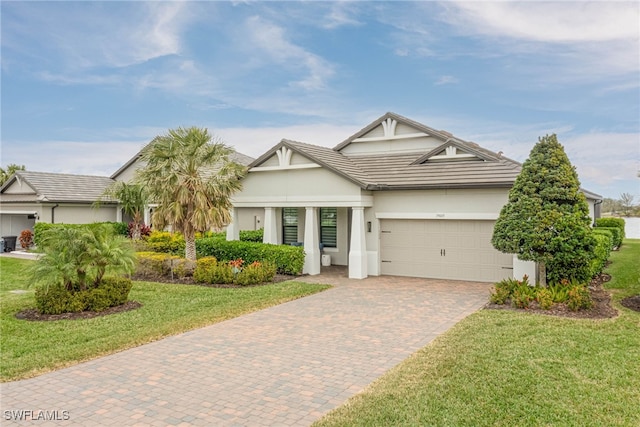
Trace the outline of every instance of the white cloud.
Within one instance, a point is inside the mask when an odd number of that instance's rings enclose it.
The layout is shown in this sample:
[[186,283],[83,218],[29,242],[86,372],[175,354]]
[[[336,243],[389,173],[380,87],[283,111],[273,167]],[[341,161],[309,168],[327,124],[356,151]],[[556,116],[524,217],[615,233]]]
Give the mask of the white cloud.
[[49,68],[56,68],[58,73],[69,73],[73,76],[86,69],[98,67],[119,68],[141,63],[156,58],[179,53],[181,47],[180,32],[189,19],[184,2],[137,2],[122,4],[113,3],[108,6],[95,2],[81,2],[71,5],[57,2],[43,3],[17,2],[10,5],[10,13],[16,17],[8,23],[8,30],[3,30],[3,45],[23,54],[38,57],[55,56],[57,62],[48,64]]
[[636,191],[630,193],[640,193],[640,181],[636,177],[640,160],[640,135],[636,133],[591,132],[575,136],[569,135],[561,139],[561,143],[565,146],[565,150],[578,172],[581,180],[596,182],[601,185],[609,187],[614,187],[624,181],[632,181],[637,179]]
[[[589,2],[448,2],[442,4],[445,11],[440,18],[454,26],[462,34],[488,37],[487,50],[502,50],[506,55],[515,53],[528,58],[527,65],[534,63],[533,71],[560,81],[588,80],[608,75],[633,74],[636,82],[640,66],[640,4],[636,2],[599,1]],[[540,57],[546,57],[544,63],[535,64]]]
[[359,11],[356,8],[359,4],[345,1],[338,1],[330,3],[330,12],[323,17],[322,27],[328,29],[333,29],[344,26],[359,26],[363,24],[356,17]]
[[448,16],[448,21],[467,26],[472,32],[529,40],[558,43],[577,42],[595,42],[621,40],[638,40],[640,11],[638,2],[601,1],[527,2],[467,2],[455,1],[446,4],[455,8]]
[[457,84],[459,81],[456,77],[449,75],[443,75],[433,84],[438,85]]
[[[38,141],[37,145],[22,141],[9,144],[3,144],[3,161],[7,163],[25,164],[27,170],[60,173],[68,173],[105,176],[109,176],[113,173],[141,149],[147,141],[137,140],[139,141],[115,141],[91,142],[69,141]],[[35,145],[36,155],[31,148]]]
[[245,23],[245,34],[251,41],[251,52],[267,61],[267,66],[276,65],[285,69],[294,70],[302,68],[305,72],[301,79],[292,82],[289,84],[308,90],[316,90],[326,88],[327,80],[335,74],[334,67],[321,57],[288,40],[283,28],[265,20],[258,16],[251,16]]

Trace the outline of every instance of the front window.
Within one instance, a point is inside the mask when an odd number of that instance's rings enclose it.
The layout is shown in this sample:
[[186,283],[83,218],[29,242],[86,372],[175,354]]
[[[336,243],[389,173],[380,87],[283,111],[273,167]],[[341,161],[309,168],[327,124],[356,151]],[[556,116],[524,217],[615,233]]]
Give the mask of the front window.
[[298,212],[297,208],[283,208],[282,213],[283,217],[282,221],[283,225],[283,244],[289,245],[298,241]]
[[337,247],[337,208],[320,208],[320,241],[324,247],[328,247],[333,248]]

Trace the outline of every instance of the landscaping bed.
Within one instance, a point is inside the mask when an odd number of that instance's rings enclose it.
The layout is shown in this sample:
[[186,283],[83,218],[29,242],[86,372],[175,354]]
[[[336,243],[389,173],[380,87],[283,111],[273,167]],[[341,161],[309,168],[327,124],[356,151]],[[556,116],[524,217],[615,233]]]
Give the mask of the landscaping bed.
[[634,296],[628,297],[621,300],[621,305],[632,310],[640,312],[640,295],[636,295]]
[[[537,301],[532,301],[528,308],[524,309],[517,308],[510,304],[501,304],[488,303],[484,309],[501,310],[509,310],[564,317],[588,319],[603,319],[617,317],[618,311],[611,306],[611,294],[604,289],[603,284],[609,281],[612,278],[607,274],[601,274],[592,280],[589,286],[589,290],[593,304],[592,308],[575,311],[570,310],[566,303],[557,303],[547,310],[541,308]],[[640,297],[638,303],[640,306]]]
[[302,275],[294,275],[276,274],[272,281],[251,285],[221,284],[197,283],[192,276],[180,277],[176,277],[172,278],[166,275],[157,274],[155,275],[144,274],[146,275],[134,274],[131,280],[138,281],[144,281],[160,283],[192,285],[219,288],[241,288],[253,286],[262,286],[274,283],[278,283],[290,280],[294,280]]
[[134,310],[143,307],[141,303],[134,301],[127,301],[126,303],[106,309],[102,311],[86,311],[69,313],[55,314],[40,314],[36,308],[19,311],[15,316],[17,319],[33,321],[50,321],[67,320],[88,319]]

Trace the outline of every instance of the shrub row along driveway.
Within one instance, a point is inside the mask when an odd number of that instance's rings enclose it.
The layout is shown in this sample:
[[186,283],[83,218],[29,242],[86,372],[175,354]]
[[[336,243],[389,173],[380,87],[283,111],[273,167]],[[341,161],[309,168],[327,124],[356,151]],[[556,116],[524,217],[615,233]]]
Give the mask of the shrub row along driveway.
[[336,407],[395,365],[469,314],[477,310],[488,300],[489,284],[443,281],[385,276],[357,281],[335,276],[308,277],[304,280],[335,284],[336,288],[311,296],[38,377],[1,385],[3,425],[11,425],[6,411],[34,410],[34,418],[41,411],[58,411],[58,418],[70,418],[64,421],[38,422],[38,425],[95,425],[112,426],[135,425],[217,425],[232,426],[283,425],[300,426],[309,425],[327,411]]

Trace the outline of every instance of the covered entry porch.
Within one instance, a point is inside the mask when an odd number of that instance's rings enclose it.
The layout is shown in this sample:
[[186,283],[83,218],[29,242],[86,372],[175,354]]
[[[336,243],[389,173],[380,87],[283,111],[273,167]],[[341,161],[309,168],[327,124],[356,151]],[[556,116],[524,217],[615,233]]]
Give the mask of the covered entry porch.
[[285,203],[277,206],[264,206],[258,211],[255,206],[235,206],[232,211],[232,222],[227,228],[227,240],[239,240],[240,224],[247,222],[242,216],[259,214],[258,222],[262,223],[264,230],[263,242],[271,244],[283,244],[303,246],[305,254],[303,273],[311,275],[321,274],[322,254],[331,256],[331,265],[346,266],[348,269],[348,277],[352,279],[362,279],[368,276],[366,232],[367,234],[367,224],[365,217],[366,207],[362,203],[338,206],[334,204],[322,203],[307,204]]

